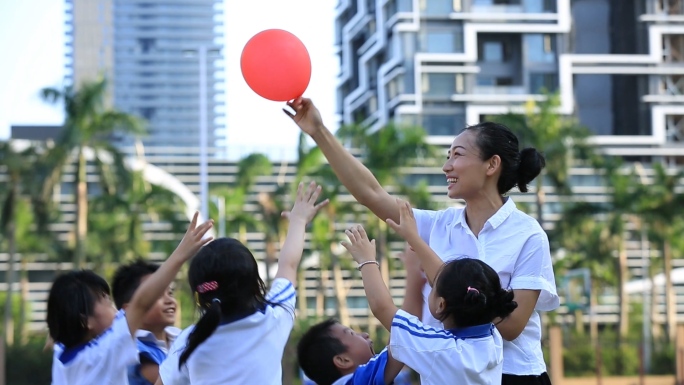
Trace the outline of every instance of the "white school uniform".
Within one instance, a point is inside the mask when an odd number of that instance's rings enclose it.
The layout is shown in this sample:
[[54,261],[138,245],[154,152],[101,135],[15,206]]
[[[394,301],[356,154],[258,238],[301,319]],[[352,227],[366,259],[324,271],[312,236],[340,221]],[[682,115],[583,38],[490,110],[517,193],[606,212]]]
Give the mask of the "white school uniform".
[[[524,289],[541,291],[535,309],[520,336],[512,341],[503,341],[504,357],[503,373],[517,375],[538,375],[546,371],[541,346],[541,320],[537,311],[548,311],[556,309],[559,304],[547,235],[535,219],[517,209],[511,198],[507,198],[504,204],[486,223],[477,238],[467,225],[464,208],[450,208],[438,211],[413,209],[420,237],[445,261],[463,256],[480,259],[491,267],[498,273],[503,289]],[[426,283],[423,292],[425,300],[422,319],[425,324],[438,328],[442,327],[440,322],[432,317],[427,306],[427,299],[431,289]]]
[[185,329],[174,342],[170,350],[170,354],[160,367],[160,377],[164,385],[192,385],[230,384],[241,385],[245,384],[280,385],[282,380],[281,362],[285,346],[294,325],[294,316],[296,296],[294,286],[287,279],[279,278],[274,281],[266,298],[274,304],[244,318],[220,325],[211,336],[196,348],[185,363],[179,369],[179,359],[186,346],[189,334],[194,330],[194,325]]
[[437,329],[424,325],[418,318],[400,309],[393,319],[391,330],[390,349],[393,358],[407,365],[420,374],[421,385],[457,384],[462,385],[500,385],[502,380],[503,354],[503,345],[501,336],[492,323],[488,324],[451,330]]
[[88,385],[92,384],[115,385],[128,384],[127,373],[128,366],[138,362],[138,352],[135,340],[131,334],[125,317],[125,313],[122,309],[116,315],[111,327],[94,339],[84,344],[66,350],[62,344],[55,344],[54,349],[52,369],[52,385]]

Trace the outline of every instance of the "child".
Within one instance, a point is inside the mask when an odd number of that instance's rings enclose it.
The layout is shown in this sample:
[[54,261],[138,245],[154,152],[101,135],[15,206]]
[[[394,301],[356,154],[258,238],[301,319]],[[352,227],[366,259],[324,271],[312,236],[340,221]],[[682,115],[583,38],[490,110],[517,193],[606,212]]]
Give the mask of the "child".
[[211,220],[197,227],[197,212],[185,235],[177,248],[158,270],[142,283],[125,310],[117,311],[110,299],[110,290],[104,279],[91,271],[74,271],[61,275],[55,279],[49,294],[47,308],[47,321],[50,337],[55,341],[52,371],[52,385],[102,384],[109,385],[127,384],[127,367],[138,362],[138,353],[134,336],[142,324],[146,314],[167,288],[184,262],[190,258],[212,238],[202,239],[212,225]]
[[[130,366],[128,370],[128,377],[129,385],[154,385],[159,375],[159,366],[167,356],[170,345],[180,332],[180,328],[172,327],[175,323],[177,303],[174,297],[173,288],[171,284],[162,296],[157,300],[155,304],[144,316],[141,327],[136,334],[140,363]],[[134,294],[143,281],[147,280],[152,274],[158,270],[158,266],[140,259],[132,263],[119,267],[115,273],[112,285],[112,293],[115,304],[118,309],[126,309]]]
[[[403,368],[404,364],[396,360],[386,348],[378,355],[374,354],[372,343],[369,339],[367,333],[358,333],[334,320],[327,320],[312,327],[305,333],[298,344],[297,351],[299,363],[306,376],[314,381],[318,385],[387,385],[395,383],[396,378]],[[404,311],[414,314],[419,314],[422,304],[422,297],[421,290],[424,283],[416,258],[406,255],[404,259],[407,271],[406,284],[406,291],[403,307]]]
[[322,189],[312,182],[306,191],[301,183],[298,188],[296,201],[290,214],[284,213],[289,219],[289,229],[279,256],[277,273],[268,294],[259,275],[257,262],[249,249],[235,239],[221,238],[209,244],[199,252],[190,265],[188,279],[194,294],[196,303],[202,315],[197,324],[183,330],[172,346],[170,354],[160,367],[160,378],[156,384],[172,385],[189,384],[197,385],[210,384],[248,384],[271,385],[281,384],[281,361],[285,345],[294,324],[295,294],[294,284],[304,245],[305,227],[319,209],[327,204],[327,200],[319,204],[315,203]]
[[[364,287],[372,312],[385,327],[391,330],[389,351],[395,359],[407,365],[420,374],[422,384],[479,384],[486,385],[501,384],[503,357],[502,339],[492,323],[495,319],[507,317],[517,306],[513,299],[513,293],[502,289],[497,273],[482,261],[467,258],[453,260],[440,267],[434,276],[431,270],[426,270],[428,280],[433,286],[429,299],[429,312],[443,323],[446,330],[426,326],[416,317],[396,308],[380,274],[375,257],[375,242],[369,240],[362,226],[355,226],[345,232],[351,243],[343,242],[343,246],[349,250],[361,270]],[[419,257],[424,268],[428,259],[421,248],[409,243]]]

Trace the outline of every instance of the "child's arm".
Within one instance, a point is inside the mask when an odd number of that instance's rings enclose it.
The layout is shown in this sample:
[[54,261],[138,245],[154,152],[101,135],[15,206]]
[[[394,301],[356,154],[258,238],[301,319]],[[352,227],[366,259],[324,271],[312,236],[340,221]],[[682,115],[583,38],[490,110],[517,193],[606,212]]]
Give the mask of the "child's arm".
[[397,199],[397,203],[400,208],[400,223],[398,224],[391,219],[387,219],[387,224],[396,232],[406,240],[413,249],[415,253],[418,257],[425,273],[431,286],[433,285],[437,274],[444,262],[442,260],[419,235],[414,215],[409,203],[403,200]]
[[152,384],[156,382],[159,378],[159,365],[152,363],[140,363],[140,375]]
[[402,309],[408,313],[416,316],[420,318],[422,314],[423,300],[422,290],[425,283],[425,278],[423,277],[419,258],[407,243],[406,249],[402,254],[402,259],[403,259],[406,271],[406,278],[404,302],[403,301]]
[[341,243],[352,255],[354,259],[360,266],[364,288],[371,310],[375,316],[387,330],[391,329],[392,321],[398,309],[394,303],[389,291],[382,278],[376,262],[376,257],[375,240],[369,241],[363,226],[357,225],[345,231],[350,241]]
[[284,278],[295,284],[297,271],[302,255],[304,246],[305,230],[306,225],[311,221],[320,208],[324,207],[330,201],[326,200],[316,205],[316,203],[322,188],[312,181],[307,190],[303,192],[303,183],[299,183],[295,204],[290,212],[284,212],[283,215],[289,219],[288,231],[278,259],[278,270],[275,278]]
[[213,239],[210,237],[203,239],[206,233],[213,225],[213,221],[208,221],[199,226],[196,226],[197,222],[198,213],[196,212],[183,238],[177,248],[165,262],[160,266],[158,270],[142,283],[136,291],[127,308],[126,313],[126,318],[131,335],[134,337],[136,332],[141,325],[143,317],[154,304],[164,293],[173,280],[183,264],[185,262],[194,256],[201,247]]

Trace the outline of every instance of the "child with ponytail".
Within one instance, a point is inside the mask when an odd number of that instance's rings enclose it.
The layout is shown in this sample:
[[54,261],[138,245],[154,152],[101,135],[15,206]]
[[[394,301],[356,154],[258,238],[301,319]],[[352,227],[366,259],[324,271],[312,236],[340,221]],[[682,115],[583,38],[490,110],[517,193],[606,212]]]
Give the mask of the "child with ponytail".
[[196,324],[184,330],[175,341],[167,358],[160,367],[160,379],[156,382],[163,385],[198,384],[253,384],[274,385],[282,383],[281,362],[284,348],[294,324],[296,274],[304,246],[305,227],[313,218],[319,209],[327,204],[327,200],[316,204],[322,188],[312,182],[306,191],[301,183],[298,188],[296,201],[291,212],[283,214],[289,219],[288,232],[278,258],[278,270],[270,290],[266,291],[265,285],[259,274],[257,262],[248,248],[235,239],[221,238],[206,245],[192,260],[188,274],[189,283],[194,293],[196,303],[202,315]]

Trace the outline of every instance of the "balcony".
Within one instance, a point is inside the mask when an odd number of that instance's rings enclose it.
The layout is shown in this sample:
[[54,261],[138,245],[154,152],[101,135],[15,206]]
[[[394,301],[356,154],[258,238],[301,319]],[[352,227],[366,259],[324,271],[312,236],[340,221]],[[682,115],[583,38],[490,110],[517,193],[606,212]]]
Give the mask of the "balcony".
[[529,94],[525,86],[519,85],[512,85],[510,86],[475,86],[473,90],[473,94],[490,95],[524,95]]

